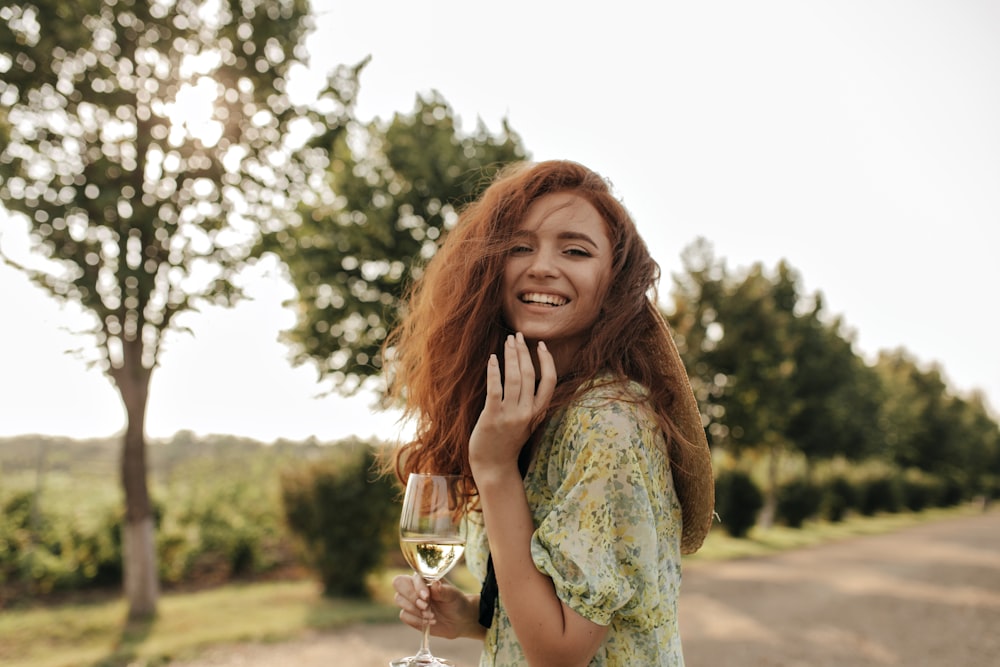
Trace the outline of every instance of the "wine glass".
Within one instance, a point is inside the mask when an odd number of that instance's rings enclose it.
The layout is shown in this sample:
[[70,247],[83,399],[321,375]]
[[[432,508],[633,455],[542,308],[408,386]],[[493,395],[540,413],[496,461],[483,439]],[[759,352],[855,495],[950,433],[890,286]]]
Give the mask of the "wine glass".
[[[400,521],[400,542],[403,555],[414,570],[429,584],[441,579],[455,566],[462,556],[465,546],[464,515],[462,501],[458,493],[460,477],[453,475],[441,475],[418,473],[411,473],[408,478]],[[451,661],[433,656],[429,649],[429,623],[425,621],[423,625],[422,645],[415,655],[390,662],[390,667],[433,667],[453,665]]]

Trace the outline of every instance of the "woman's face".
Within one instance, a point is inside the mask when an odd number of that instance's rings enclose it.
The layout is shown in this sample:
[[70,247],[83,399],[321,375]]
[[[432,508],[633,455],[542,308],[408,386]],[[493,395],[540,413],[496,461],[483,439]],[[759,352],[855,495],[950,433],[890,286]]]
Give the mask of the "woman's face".
[[530,341],[543,341],[556,358],[561,373],[566,363],[581,346],[598,316],[609,284],[612,262],[612,249],[605,221],[587,200],[570,192],[543,195],[531,205],[516,232],[514,245],[505,262],[503,281],[503,313],[507,324],[515,331],[519,331]]

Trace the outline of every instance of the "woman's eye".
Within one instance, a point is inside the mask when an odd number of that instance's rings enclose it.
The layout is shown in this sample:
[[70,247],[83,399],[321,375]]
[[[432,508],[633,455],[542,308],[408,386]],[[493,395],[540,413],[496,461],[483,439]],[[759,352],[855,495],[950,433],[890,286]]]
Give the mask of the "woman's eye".
[[512,248],[511,253],[514,254],[522,254],[530,252],[532,250],[529,246],[519,245]]
[[589,257],[592,255],[587,251],[581,248],[570,248],[565,251],[566,253],[574,256]]

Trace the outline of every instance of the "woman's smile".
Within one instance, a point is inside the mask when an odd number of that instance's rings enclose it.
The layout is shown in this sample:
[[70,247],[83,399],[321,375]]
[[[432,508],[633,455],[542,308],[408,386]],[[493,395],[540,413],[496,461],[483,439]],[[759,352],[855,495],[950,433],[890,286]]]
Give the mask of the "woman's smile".
[[520,295],[520,300],[526,304],[535,304],[553,307],[557,307],[565,305],[569,303],[569,299],[561,295],[540,293],[536,292],[531,292]]

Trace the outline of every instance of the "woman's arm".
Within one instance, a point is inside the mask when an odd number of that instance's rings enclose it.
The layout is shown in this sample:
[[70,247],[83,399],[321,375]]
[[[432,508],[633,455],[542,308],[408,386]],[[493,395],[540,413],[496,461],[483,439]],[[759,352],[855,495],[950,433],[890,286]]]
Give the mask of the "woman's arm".
[[541,378],[536,391],[534,367],[522,336],[508,337],[504,352],[505,380],[501,383],[499,364],[494,355],[488,363],[486,404],[470,440],[470,462],[478,490],[499,589],[516,635],[530,664],[551,667],[587,665],[606,636],[607,628],[583,618],[558,598],[552,580],[536,568],[531,556],[530,545],[534,527],[517,462],[518,453],[547,407],[555,387],[556,374],[552,358],[543,344],[539,342],[538,355]]

